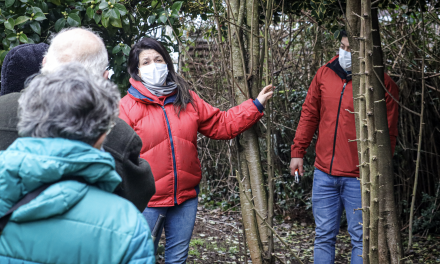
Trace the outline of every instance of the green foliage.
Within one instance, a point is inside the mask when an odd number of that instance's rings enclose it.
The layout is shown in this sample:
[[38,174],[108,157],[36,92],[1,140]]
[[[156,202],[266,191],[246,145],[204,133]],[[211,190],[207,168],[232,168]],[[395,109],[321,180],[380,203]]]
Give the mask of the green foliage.
[[[153,31],[166,25],[172,25],[174,32],[180,35],[179,13],[184,3],[183,1],[169,2],[155,1],[87,0],[53,0],[49,1],[35,0],[2,0],[0,4],[0,65],[10,49],[21,44],[47,42],[51,34],[56,33],[65,28],[83,26],[91,29],[99,34],[103,38],[109,54],[110,63],[109,68],[113,70],[112,80],[123,90],[127,89],[129,76],[126,70],[127,57],[131,46],[144,37],[153,35]],[[162,42],[170,51],[174,41],[169,36],[162,38]]]

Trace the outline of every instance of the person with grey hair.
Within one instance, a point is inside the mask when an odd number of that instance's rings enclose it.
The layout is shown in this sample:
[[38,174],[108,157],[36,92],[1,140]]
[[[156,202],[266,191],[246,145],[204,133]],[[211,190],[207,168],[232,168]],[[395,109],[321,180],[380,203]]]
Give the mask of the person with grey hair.
[[[150,166],[146,160],[140,158],[140,151],[142,147],[142,142],[140,138],[129,125],[121,119],[117,118],[114,127],[104,143],[103,148],[112,155],[116,163],[116,170],[122,178],[122,183],[116,188],[115,193],[129,200],[141,211],[145,209],[150,199],[155,193],[155,182]],[[43,59],[41,73],[46,74],[51,73],[57,70],[64,64],[70,62],[78,62],[86,68],[89,73],[98,79],[107,79],[108,75],[107,67],[108,63],[108,55],[103,40],[97,35],[90,30],[82,28],[71,28],[63,30],[52,38],[49,48]],[[18,137],[17,128],[17,115],[18,99],[21,95],[17,92],[0,96],[0,150],[6,149]],[[14,77],[21,72],[23,80],[31,76],[11,66],[7,70],[2,68],[2,79],[9,76]],[[17,49],[18,51],[14,53],[15,64],[23,64],[29,63],[25,56],[16,56],[23,49]],[[9,58],[12,51],[5,58]],[[20,63],[16,60],[22,60]]]
[[79,63],[62,64],[54,73],[40,75],[33,79],[18,101],[19,105],[18,131],[21,136],[5,151],[0,151],[0,216],[0,259],[0,263],[144,263],[155,264],[154,248],[149,228],[145,219],[132,203],[112,193],[122,180],[115,170],[115,164],[111,155],[100,150],[103,142],[110,131],[119,113],[118,109],[120,97],[116,85],[102,78],[95,78]]

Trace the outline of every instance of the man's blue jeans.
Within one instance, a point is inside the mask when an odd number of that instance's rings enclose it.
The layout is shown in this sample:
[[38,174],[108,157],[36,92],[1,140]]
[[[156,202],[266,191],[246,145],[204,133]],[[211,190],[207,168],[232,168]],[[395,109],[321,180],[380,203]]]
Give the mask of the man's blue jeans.
[[313,210],[316,226],[316,231],[314,249],[314,263],[321,264],[334,263],[335,257],[335,247],[336,237],[339,232],[341,216],[345,207],[348,225],[348,231],[351,237],[352,250],[351,259],[351,264],[363,264],[362,253],[362,224],[362,214],[361,210],[355,210],[362,207],[361,196],[360,182],[357,178],[347,177],[331,176],[315,168],[314,177],[312,198]]
[[194,227],[197,212],[198,198],[196,197],[182,203],[182,204],[171,207],[148,207],[144,210],[143,214],[146,219],[151,230],[152,231],[160,213],[166,217],[163,225],[160,229],[159,233],[154,244],[156,253],[158,247],[158,243],[163,229],[165,229],[166,242],[165,249],[165,264],[178,264],[185,263],[188,256],[189,245]]

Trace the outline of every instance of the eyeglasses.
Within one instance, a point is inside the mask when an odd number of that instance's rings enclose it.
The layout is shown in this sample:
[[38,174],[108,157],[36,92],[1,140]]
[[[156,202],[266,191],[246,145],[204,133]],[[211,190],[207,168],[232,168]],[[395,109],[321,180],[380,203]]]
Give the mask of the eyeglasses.
[[116,124],[115,122],[111,122],[109,127],[106,133],[106,135],[109,135],[111,131]]

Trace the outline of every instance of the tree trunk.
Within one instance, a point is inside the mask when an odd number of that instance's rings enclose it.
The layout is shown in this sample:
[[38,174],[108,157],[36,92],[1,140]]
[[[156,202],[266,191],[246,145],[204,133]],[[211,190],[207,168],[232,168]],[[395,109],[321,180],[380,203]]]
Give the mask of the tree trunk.
[[[259,236],[255,213],[250,202],[243,193],[245,191],[248,197],[252,197],[250,184],[249,177],[248,167],[243,151],[242,153],[238,153],[239,157],[240,169],[241,178],[237,174],[238,180],[243,184],[239,184],[240,192],[240,199],[242,215],[243,223],[245,231],[246,239],[250,253],[252,261],[252,263],[262,264],[263,262]],[[247,254],[245,251],[245,255]]]
[[375,264],[379,263],[378,254],[378,232],[379,210],[379,205],[378,194],[379,190],[378,181],[378,172],[377,149],[375,121],[374,101],[373,94],[374,90],[372,85],[373,67],[372,59],[373,51],[372,29],[371,12],[371,0],[362,0],[362,15],[364,19],[365,56],[364,54],[365,66],[365,88],[366,110],[368,130],[369,161],[370,179],[370,242],[369,255],[370,263]]
[[257,0],[247,0],[246,5],[247,12],[246,17],[247,26],[250,30],[247,35],[248,47],[247,53],[249,54],[249,58],[248,67],[250,76],[249,81],[250,92],[251,98],[255,98],[258,96],[261,86],[259,71],[260,67],[260,49],[259,28],[259,14],[258,9],[259,5]]
[[[264,182],[264,179],[261,162],[258,138],[255,127],[255,126],[242,133],[243,137],[242,144],[248,167],[252,192],[252,196],[255,206],[259,213],[265,217],[267,216],[267,200]],[[244,4],[246,2],[240,2],[240,0],[229,0],[232,18],[237,26],[231,26],[231,41],[232,62],[234,73],[235,82],[241,87],[235,87],[236,100],[237,104],[240,104],[249,98],[241,92],[249,93],[245,88],[247,86],[247,82],[244,69],[244,60],[243,56],[245,53],[241,44],[243,39],[243,33],[240,27],[243,26],[243,12],[245,11]],[[261,219],[257,219],[259,233],[261,241],[265,250],[267,250],[268,244],[268,230]]]
[[373,34],[373,43],[374,47],[373,54],[373,65],[379,79],[373,73],[372,80],[374,91],[373,98],[376,103],[375,106],[375,123],[377,131],[381,131],[377,136],[378,154],[377,152],[378,164],[378,170],[380,174],[379,181],[379,216],[379,260],[381,264],[391,263],[398,264],[402,256],[402,249],[399,224],[397,218],[394,195],[394,184],[392,156],[387,117],[387,111],[385,99],[385,92],[381,85],[384,83],[384,74],[383,55],[381,47],[381,42],[378,15],[378,9],[371,9]]
[[[356,131],[358,142],[358,154],[360,166],[362,205],[363,227],[363,253],[362,257],[364,263],[369,263],[369,247],[370,207],[369,180],[369,168],[367,164],[369,159],[367,137],[366,111],[365,96],[365,62],[364,58],[365,54],[365,43],[363,40],[364,36],[365,20],[360,20],[357,15],[361,15],[361,2],[357,0],[349,0],[347,3],[347,10],[346,14],[349,31],[349,39],[352,50],[352,72],[354,73],[352,82],[354,101],[355,118],[356,126]],[[361,41],[356,40],[357,36]],[[358,57],[354,55],[358,53]]]

